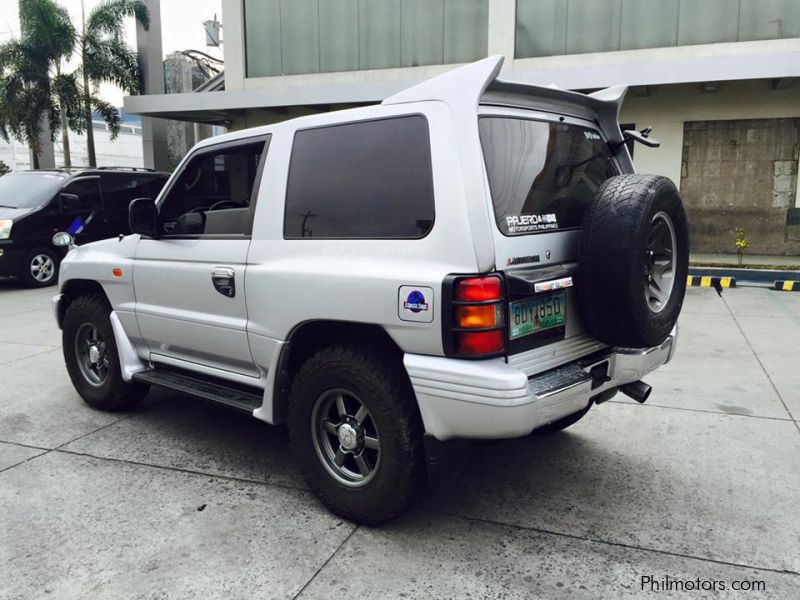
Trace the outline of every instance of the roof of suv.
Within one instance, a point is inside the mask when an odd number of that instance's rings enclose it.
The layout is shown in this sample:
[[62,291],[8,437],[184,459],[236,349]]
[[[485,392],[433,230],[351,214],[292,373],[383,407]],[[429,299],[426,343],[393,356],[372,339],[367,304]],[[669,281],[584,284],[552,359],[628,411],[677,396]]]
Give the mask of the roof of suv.
[[153,174],[169,176],[169,173],[146,168],[130,167],[97,167],[93,168],[85,167],[77,167],[73,168],[58,168],[54,169],[26,170],[16,171],[16,173],[20,173],[35,174],[39,173],[46,174],[57,174],[65,176],[69,176],[100,173],[118,173],[141,174]]

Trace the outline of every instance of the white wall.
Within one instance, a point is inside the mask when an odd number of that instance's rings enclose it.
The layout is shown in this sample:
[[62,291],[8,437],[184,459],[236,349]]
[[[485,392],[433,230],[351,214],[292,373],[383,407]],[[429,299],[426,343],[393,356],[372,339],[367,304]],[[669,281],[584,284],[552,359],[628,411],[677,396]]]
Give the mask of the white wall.
[[769,80],[725,82],[719,84],[718,91],[711,93],[703,92],[701,84],[688,84],[650,87],[648,96],[637,96],[629,92],[622,109],[620,121],[624,123],[635,123],[638,129],[648,126],[653,127],[653,137],[663,143],[659,149],[649,149],[641,145],[636,145],[634,162],[638,172],[666,175],[680,186],[684,122],[691,121],[725,120],[776,118],[800,118],[800,81],[796,81],[784,89],[773,89],[773,82]]
[[[142,138],[140,133],[133,134],[127,126],[120,133],[115,141],[111,141],[109,132],[104,129],[95,129],[95,142],[98,166],[143,167],[143,153]],[[18,141],[11,144],[0,141],[0,159],[14,170],[30,169],[29,151],[26,145]],[[70,132],[70,140],[72,163],[74,167],[88,166],[88,157],[86,139],[85,135],[80,135]],[[61,168],[64,164],[61,138],[60,133],[55,143],[56,165]]]

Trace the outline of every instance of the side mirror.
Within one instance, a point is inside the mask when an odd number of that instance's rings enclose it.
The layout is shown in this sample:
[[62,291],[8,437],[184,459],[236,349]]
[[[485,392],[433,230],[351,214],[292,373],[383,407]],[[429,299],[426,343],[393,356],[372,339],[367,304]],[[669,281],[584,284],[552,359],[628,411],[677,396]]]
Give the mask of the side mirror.
[[72,247],[74,244],[74,239],[70,233],[66,232],[58,232],[53,236],[52,241],[53,245],[60,247],[65,247],[67,246]]
[[80,211],[80,197],[75,194],[64,192],[60,193],[60,207],[62,213],[67,214],[75,213]]
[[129,206],[129,227],[132,233],[156,239],[160,238],[160,227],[157,208],[153,199],[147,198],[140,198],[132,201]]

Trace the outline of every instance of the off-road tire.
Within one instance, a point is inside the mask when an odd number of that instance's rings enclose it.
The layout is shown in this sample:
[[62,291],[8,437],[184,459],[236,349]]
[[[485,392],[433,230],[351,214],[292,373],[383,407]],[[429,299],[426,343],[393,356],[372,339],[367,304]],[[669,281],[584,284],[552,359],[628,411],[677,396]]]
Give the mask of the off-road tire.
[[[105,298],[95,295],[86,295],[74,299],[70,304],[64,317],[62,337],[62,347],[68,373],[76,390],[86,403],[96,409],[111,412],[126,410],[136,405],[148,392],[150,386],[137,382],[126,383],[122,378],[116,343],[110,319],[111,308]],[[78,362],[80,358],[76,352],[75,338],[79,328],[86,323],[93,325],[104,342],[109,363],[107,376],[101,385],[92,385],[82,371]]]
[[[23,262],[19,272],[19,279],[26,287],[37,288],[42,288],[51,286],[57,283],[61,257],[56,251],[51,248],[43,247],[37,247],[30,251]],[[35,278],[31,270],[32,263],[36,257],[47,256],[52,262],[52,270],[48,279],[45,282]]]
[[[349,520],[368,525],[376,525],[390,520],[405,510],[425,483],[425,469],[422,422],[411,386],[399,356],[375,346],[346,344],[328,347],[315,354],[302,365],[294,379],[291,390],[288,414],[288,424],[291,446],[300,463],[301,469],[310,487],[331,511]],[[348,487],[337,481],[328,471],[314,445],[312,417],[317,400],[333,389],[344,389],[354,392],[370,412],[380,434],[380,459],[372,479],[359,488]]]
[[[579,258],[576,285],[580,308],[584,323],[594,337],[609,345],[638,348],[654,347],[664,341],[676,323],[684,299],[688,267],[689,246],[688,225],[681,198],[674,184],[667,178],[654,175],[630,175],[611,177],[598,190],[584,221],[579,246]],[[651,246],[653,224],[658,217],[662,219],[667,216],[675,233],[675,262],[671,291],[657,312],[645,297],[648,289],[648,250]]]

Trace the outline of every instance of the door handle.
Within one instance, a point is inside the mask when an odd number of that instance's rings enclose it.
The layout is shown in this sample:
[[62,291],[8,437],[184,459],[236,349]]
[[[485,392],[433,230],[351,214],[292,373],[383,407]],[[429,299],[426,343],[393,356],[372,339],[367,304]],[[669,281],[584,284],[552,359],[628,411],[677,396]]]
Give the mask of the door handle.
[[227,267],[213,267],[211,276],[213,284],[216,290],[223,295],[229,298],[235,297],[235,272],[233,268]]

